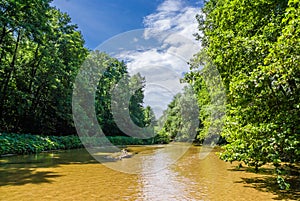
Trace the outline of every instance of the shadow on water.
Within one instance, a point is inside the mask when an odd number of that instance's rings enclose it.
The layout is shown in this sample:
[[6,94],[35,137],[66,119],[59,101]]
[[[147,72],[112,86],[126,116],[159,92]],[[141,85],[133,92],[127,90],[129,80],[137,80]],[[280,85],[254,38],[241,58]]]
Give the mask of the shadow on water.
[[[115,149],[111,149],[108,147],[103,148],[94,149],[97,151],[101,151],[96,155],[94,154],[97,160],[85,149],[79,149],[67,150],[48,152],[30,155],[22,155],[2,157],[0,159],[0,186],[13,185],[23,185],[31,183],[33,184],[48,183],[53,183],[53,178],[65,176],[64,175],[60,175],[54,169],[63,165],[86,164],[99,164],[98,160],[102,163],[113,163],[119,160],[111,156],[118,155]],[[135,154],[141,151],[150,150],[155,149],[150,147],[137,147],[131,146],[130,151]]]
[[[53,168],[58,167],[63,164],[65,165],[70,164],[84,164],[99,163],[84,149],[77,149],[79,150],[60,151],[41,153],[34,155],[28,155],[12,156],[4,157],[0,158],[0,186],[13,185],[23,185],[31,183],[33,184],[48,183],[52,183],[52,178],[60,177],[65,175],[59,175]],[[47,170],[43,171],[42,167],[43,168],[48,168]]]
[[[294,168],[288,170],[289,174],[289,177],[285,178],[286,182],[290,184],[290,190],[284,190],[280,189],[277,182],[277,178],[274,174],[274,169],[270,168],[262,168],[257,172],[255,173],[259,176],[256,177],[248,178],[242,178],[241,177],[242,181],[238,181],[235,183],[243,183],[245,187],[254,188],[262,192],[269,192],[277,196],[274,200],[300,200],[300,167],[292,167]],[[248,168],[242,167],[244,168],[234,169],[230,169],[230,171],[236,171],[255,172],[253,168]]]
[[34,184],[47,183],[52,183],[51,178],[53,178],[63,176],[61,175],[55,174],[55,172],[50,171],[40,172],[36,172],[33,170],[27,168],[23,169],[19,169],[15,168],[17,169],[8,169],[0,170],[0,175],[1,179],[0,182],[0,186],[11,185],[24,185],[30,183]]

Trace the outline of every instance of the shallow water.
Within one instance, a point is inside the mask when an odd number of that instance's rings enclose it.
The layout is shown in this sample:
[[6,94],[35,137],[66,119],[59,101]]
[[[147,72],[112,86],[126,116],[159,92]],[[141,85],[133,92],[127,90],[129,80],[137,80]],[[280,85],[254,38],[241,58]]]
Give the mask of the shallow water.
[[[163,164],[168,164],[167,161],[172,161],[172,154],[170,154],[170,149],[166,146],[161,147],[128,147],[128,149],[136,154],[131,158],[122,159],[121,161],[109,162],[101,164],[94,160],[87,151],[83,149],[57,152],[53,153],[44,153],[28,156],[17,156],[0,158],[0,200],[106,200],[136,200],[140,201],[149,200],[173,200],[177,201],[188,200],[245,200],[249,201],[254,200],[273,200],[281,198],[275,194],[260,186],[257,182],[265,179],[269,175],[260,175],[245,171],[239,171],[235,170],[234,166],[219,160],[215,152],[220,151],[216,148],[204,159],[199,159],[200,147],[191,146],[187,151],[177,162],[164,168]],[[139,167],[138,174],[128,174],[129,169],[130,163],[134,167],[134,171],[137,171],[136,167]],[[116,171],[114,167],[126,167],[124,172]]]

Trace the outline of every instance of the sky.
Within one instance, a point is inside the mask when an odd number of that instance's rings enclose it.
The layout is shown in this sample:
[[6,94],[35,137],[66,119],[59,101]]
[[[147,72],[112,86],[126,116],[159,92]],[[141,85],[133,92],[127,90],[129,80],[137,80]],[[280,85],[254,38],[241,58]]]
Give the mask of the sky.
[[201,49],[199,41],[195,41],[193,34],[197,32],[197,23],[195,16],[201,12],[202,0],[54,0],[52,4],[63,12],[67,12],[70,16],[73,23],[77,24],[89,49],[96,49],[106,52],[110,55],[126,62],[130,74],[139,73],[146,77],[145,99],[144,98],[145,105],[150,105],[154,110],[156,117],[160,116],[172,99],[174,95],[181,91],[184,85],[180,83],[180,79],[189,69],[187,63],[191,57]]
[[[64,12],[68,13],[71,16],[72,22],[78,25],[79,29],[82,33],[86,42],[86,46],[91,49],[96,48],[99,44],[112,37],[118,34],[135,29],[144,28],[147,24],[144,19],[160,11],[156,10],[163,4],[165,3],[167,7],[177,1],[151,0],[53,0],[52,5]],[[201,0],[182,0],[181,2],[186,6],[198,7],[203,4]]]

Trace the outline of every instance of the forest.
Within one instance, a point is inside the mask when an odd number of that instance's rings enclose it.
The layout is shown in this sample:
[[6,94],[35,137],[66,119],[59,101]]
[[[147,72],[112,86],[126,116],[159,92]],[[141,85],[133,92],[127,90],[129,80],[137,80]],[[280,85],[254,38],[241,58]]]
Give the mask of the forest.
[[[265,164],[272,164],[275,168],[278,185],[283,189],[289,189],[289,184],[285,179],[289,174],[288,169],[292,169],[299,164],[300,158],[300,0],[259,0],[255,1],[225,0],[212,0],[206,1],[202,10],[196,17],[198,22],[198,29],[193,33],[202,47],[201,51],[194,56],[189,63],[190,70],[181,81],[191,85],[193,92],[186,87],[181,94],[177,94],[160,119],[156,119],[152,108],[144,105],[145,78],[139,74],[130,76],[125,62],[117,60],[102,52],[86,49],[83,37],[76,24],[72,24],[69,16],[50,5],[51,0],[31,0],[27,1],[1,0],[0,5],[0,154],[19,153],[17,154],[33,153],[51,149],[65,149],[82,147],[76,133],[72,113],[72,100],[73,86],[77,73],[87,58],[100,65],[105,65],[106,69],[98,83],[95,98],[95,104],[97,119],[105,135],[117,144],[141,144],[168,143],[174,141],[184,141],[190,138],[190,131],[185,126],[180,115],[184,101],[188,100],[195,94],[199,108],[198,125],[193,127],[197,134],[193,141],[200,144],[212,134],[209,128],[215,125],[222,125],[221,137],[217,143],[222,145],[224,150],[219,154],[222,160],[230,162],[238,161],[257,170]],[[111,88],[123,78],[125,86],[138,88],[130,99],[129,107],[130,117],[134,123],[140,127],[146,127],[153,123],[155,133],[152,139],[140,140],[143,136],[128,139],[126,133],[119,129],[114,120],[111,110],[113,104]],[[209,81],[217,78],[207,76],[209,72],[216,69],[220,76],[224,92],[210,90]],[[212,96],[221,98],[225,97],[224,109],[219,108]],[[213,110],[223,114],[221,118],[216,118],[213,114]],[[123,91],[125,97],[128,91]]]

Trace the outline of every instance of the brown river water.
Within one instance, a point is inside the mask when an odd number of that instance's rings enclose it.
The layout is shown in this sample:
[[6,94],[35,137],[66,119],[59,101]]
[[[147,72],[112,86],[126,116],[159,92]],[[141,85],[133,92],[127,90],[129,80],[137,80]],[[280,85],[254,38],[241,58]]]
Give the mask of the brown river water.
[[[127,149],[136,154],[129,158],[125,158],[119,161],[108,161],[105,165],[98,162],[84,149],[46,153],[34,155],[4,157],[0,158],[0,200],[6,201],[13,200],[60,200],[101,200],[106,201],[110,200],[147,201],[182,201],[187,200],[222,201],[243,200],[247,201],[287,200],[299,200],[299,194],[279,192],[268,187],[268,182],[272,176],[267,172],[258,174],[242,169],[236,169],[234,165],[221,161],[216,154],[221,149],[215,148],[203,159],[198,158],[202,148],[198,146],[191,146],[174,164],[164,167],[160,165],[171,159],[173,154],[169,154],[168,145],[158,147],[152,146],[146,147],[132,146]],[[137,174],[130,174],[121,171],[115,171],[121,167],[127,167],[131,165],[139,167]]]

